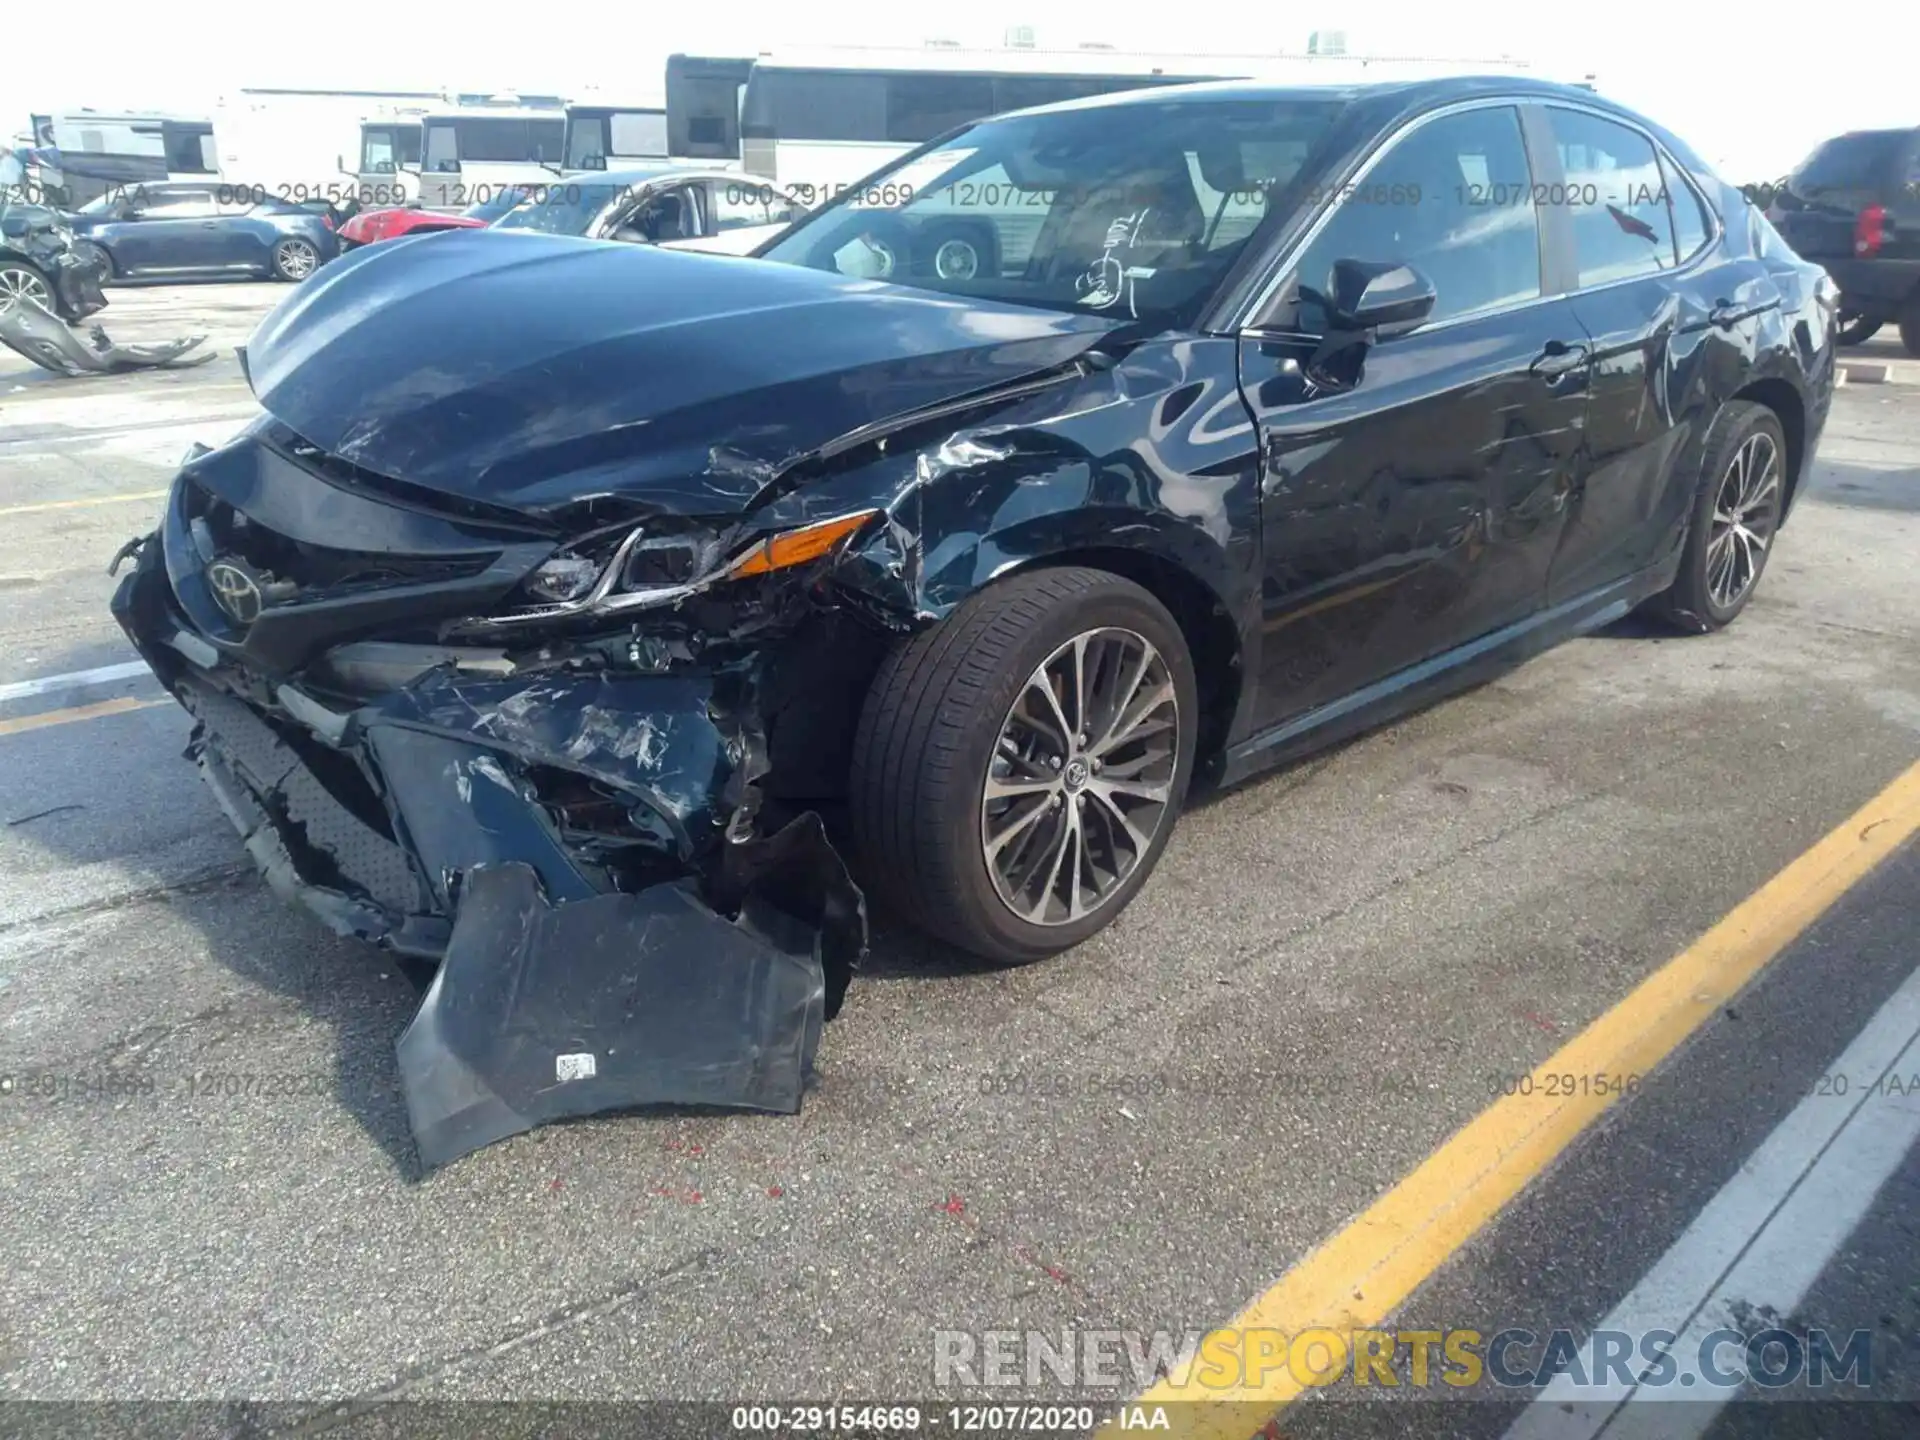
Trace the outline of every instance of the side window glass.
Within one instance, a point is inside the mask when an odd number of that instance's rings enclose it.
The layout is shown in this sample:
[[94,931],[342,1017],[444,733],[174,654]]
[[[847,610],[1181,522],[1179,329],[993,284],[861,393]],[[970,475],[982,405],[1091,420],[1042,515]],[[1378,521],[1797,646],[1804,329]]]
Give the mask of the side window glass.
[[1503,106],[1472,110],[1429,121],[1396,143],[1357,183],[1329,200],[1335,209],[1295,270],[1296,317],[1291,327],[1312,335],[1325,333],[1328,319],[1316,303],[1297,299],[1299,285],[1326,293],[1335,261],[1343,259],[1410,264],[1426,275],[1438,294],[1432,322],[1469,316],[1538,297],[1542,294],[1537,215],[1517,111]]
[[1597,116],[1556,107],[1547,108],[1561,162],[1574,235],[1579,287],[1586,288],[1668,270],[1675,265],[1675,243],[1665,184],[1651,143],[1637,132]]
[[1674,230],[1677,263],[1684,264],[1706,244],[1710,230],[1703,202],[1693,186],[1687,182],[1671,159],[1663,154],[1658,157],[1663,181],[1669,201]]
[[713,234],[767,224],[767,192],[765,184],[745,178],[738,182],[710,182],[708,188]]
[[152,205],[146,212],[146,218],[158,220],[210,219],[219,213],[211,191],[199,190],[174,190],[155,194]]

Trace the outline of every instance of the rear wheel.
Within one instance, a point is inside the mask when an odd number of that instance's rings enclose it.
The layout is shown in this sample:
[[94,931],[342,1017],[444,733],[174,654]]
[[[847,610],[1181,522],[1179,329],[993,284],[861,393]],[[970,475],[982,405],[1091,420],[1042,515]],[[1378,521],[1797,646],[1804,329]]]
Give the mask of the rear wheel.
[[272,265],[276,277],[284,281],[295,282],[306,279],[318,266],[318,251],[309,241],[295,237],[281,239],[275,246],[272,255]]
[[959,226],[936,231],[921,242],[925,266],[931,273],[941,279],[965,281],[993,275],[997,269],[991,235],[971,226]]
[[1735,401],[1722,409],[1702,467],[1703,477],[1679,571],[1673,585],[1651,607],[1678,628],[1694,633],[1707,633],[1725,627],[1745,608],[1757,587],[1783,512],[1787,477],[1784,433],[1774,412],[1757,404]]
[[981,590],[940,624],[902,644],[883,663],[865,703],[853,750],[851,818],[866,883],[917,926],[974,953],[1009,964],[1039,960],[1083,941],[1113,921],[1152,872],[1175,825],[1191,772],[1198,717],[1194,674],[1181,631],[1162,605],[1142,587],[1103,571],[1075,567],[1030,572]]

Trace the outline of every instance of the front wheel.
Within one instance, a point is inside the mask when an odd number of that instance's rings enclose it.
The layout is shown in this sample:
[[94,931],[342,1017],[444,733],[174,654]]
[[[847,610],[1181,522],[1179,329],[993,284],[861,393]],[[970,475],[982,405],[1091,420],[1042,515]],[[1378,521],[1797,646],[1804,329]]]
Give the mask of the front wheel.
[[36,267],[22,260],[0,260],[0,312],[6,311],[22,300],[29,300],[50,312],[56,312],[52,283],[46,275]]
[[319,261],[317,249],[309,242],[299,238],[286,238],[277,242],[272,253],[272,265],[275,276],[282,281],[297,282],[306,278],[317,268]]
[[1007,964],[1039,960],[1087,939],[1112,921],[1146,882],[1173,829],[1189,783],[1199,718],[1193,665],[1178,625],[1150,592],[1109,572],[1073,567],[1027,572],[974,594],[946,620],[899,646],[882,664],[864,706],[853,749],[851,819],[866,883],[916,926],[975,953]]
[[1784,512],[1787,476],[1784,433],[1776,414],[1762,405],[1735,401],[1722,408],[1707,448],[1700,487],[1679,571],[1672,586],[1651,607],[1679,629],[1705,634],[1725,627],[1745,608],[1757,587]]

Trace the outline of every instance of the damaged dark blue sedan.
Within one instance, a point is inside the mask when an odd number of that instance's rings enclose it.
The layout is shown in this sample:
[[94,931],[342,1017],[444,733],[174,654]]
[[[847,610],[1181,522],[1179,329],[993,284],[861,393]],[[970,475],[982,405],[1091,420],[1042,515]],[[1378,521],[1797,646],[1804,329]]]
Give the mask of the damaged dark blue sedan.
[[1688,631],[1715,631],[1748,604],[1814,454],[1834,385],[1834,289],[1675,136],[1586,92],[1506,78],[1327,91],[1230,84],[1141,91],[988,120],[921,148],[743,261],[534,234],[454,233],[369,247],[319,272],[259,327],[243,357],[264,414],[239,440],[189,458],[113,604],[139,651],[197,721],[190,753],[272,884],[339,929],[439,963],[398,1057],[418,1145],[431,1164],[554,1117],[660,1102],[796,1111],[820,1037],[866,947],[867,894],[939,938],[1006,963],[1044,958],[1110,924],[1153,871],[1193,782],[1228,783],[1405,711],[1644,605]]

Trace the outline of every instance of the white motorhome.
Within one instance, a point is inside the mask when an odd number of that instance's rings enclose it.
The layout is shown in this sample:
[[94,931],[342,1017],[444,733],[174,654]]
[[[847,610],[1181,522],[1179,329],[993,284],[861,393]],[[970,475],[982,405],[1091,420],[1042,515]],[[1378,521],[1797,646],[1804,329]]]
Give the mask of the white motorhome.
[[569,101],[565,108],[565,130],[562,165],[567,172],[602,172],[664,162],[671,157],[665,91],[624,94],[589,90]]
[[383,107],[361,119],[355,160],[351,162],[357,183],[357,193],[367,208],[418,205],[421,191],[422,119],[428,112],[444,108],[444,102],[437,99],[432,103]]
[[419,203],[426,209],[455,212],[484,203],[508,188],[551,184],[561,177],[567,114],[558,98],[535,104],[502,102],[496,97],[423,114],[421,118],[421,150],[419,164]]
[[78,107],[30,116],[38,183],[74,209],[116,187],[173,180],[205,180],[219,176],[219,162],[211,117],[146,111],[106,110]]
[[[852,186],[884,163],[952,129],[992,114],[1133,88],[1241,78],[1303,84],[1339,84],[1525,70],[1525,63],[1506,57],[1491,60],[1361,55],[1330,45],[1302,54],[1139,53],[1092,45],[1054,51],[1022,46],[973,50],[930,43],[921,49],[852,47],[767,52],[746,63],[740,91],[739,154],[743,170],[779,182],[811,205]],[[669,62],[669,109],[674,111],[673,61]],[[725,123],[717,100],[709,107],[714,124]]]

